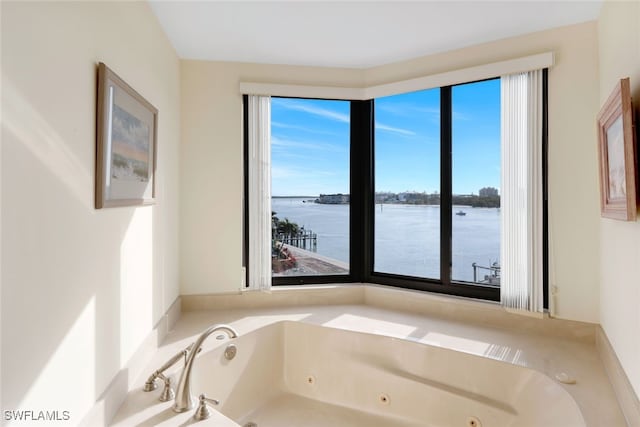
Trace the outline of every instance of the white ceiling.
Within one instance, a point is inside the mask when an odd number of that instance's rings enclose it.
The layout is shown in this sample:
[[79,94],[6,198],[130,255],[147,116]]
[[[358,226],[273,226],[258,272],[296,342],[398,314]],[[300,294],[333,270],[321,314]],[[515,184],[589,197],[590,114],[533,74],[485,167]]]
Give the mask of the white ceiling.
[[377,2],[361,1],[333,2],[292,1],[279,2],[265,1],[254,2],[238,1],[174,1],[150,0],[151,6],[180,57],[188,59],[231,61],[280,64],[366,68],[513,36],[596,19],[601,6],[602,0],[570,1],[481,1],[381,1]]

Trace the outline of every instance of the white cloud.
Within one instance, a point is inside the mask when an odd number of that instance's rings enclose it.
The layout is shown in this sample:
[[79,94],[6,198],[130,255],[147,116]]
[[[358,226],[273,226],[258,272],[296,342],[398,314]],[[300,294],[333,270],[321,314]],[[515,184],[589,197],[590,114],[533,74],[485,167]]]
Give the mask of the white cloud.
[[312,130],[306,127],[294,125],[289,124],[275,121],[272,121],[271,124],[272,127],[287,129],[293,129],[298,130],[309,131]]
[[313,142],[297,140],[288,139],[284,139],[274,135],[272,135],[271,140],[272,150],[273,148],[277,149],[280,148],[284,149],[299,148],[311,150],[318,150],[336,152],[342,152],[349,147],[343,147],[333,144],[322,142]]
[[377,122],[376,121],[375,126],[376,129],[394,133],[396,133],[407,136],[411,136],[416,135],[416,133],[412,131],[400,128],[398,128],[390,126]]
[[320,129],[304,126],[287,123],[280,122],[276,121],[272,121],[271,124],[272,128],[295,130],[310,133],[328,135],[338,135],[337,133],[328,131],[324,129]]
[[[350,123],[350,116],[347,114],[312,105],[306,104],[302,102],[289,101],[283,102],[274,99],[273,102],[282,107],[292,110],[305,112],[313,115],[344,123]],[[415,132],[409,130],[391,126],[377,122],[375,126],[376,129],[408,136],[412,136],[416,134]],[[295,128],[295,125],[283,124],[278,122],[276,127],[280,126],[284,127]]]
[[[440,119],[440,109],[437,107],[427,107],[405,102],[399,102],[391,103],[387,102],[376,107],[377,109],[397,116],[406,117],[426,117],[433,123],[439,123]],[[467,114],[455,109],[454,110],[452,115],[454,120],[459,120],[464,121],[471,120],[471,117]]]
[[308,104],[289,100],[284,102],[275,99],[271,102],[281,107],[292,110],[305,112],[314,115],[325,118],[344,123],[350,123],[350,116],[347,114]]

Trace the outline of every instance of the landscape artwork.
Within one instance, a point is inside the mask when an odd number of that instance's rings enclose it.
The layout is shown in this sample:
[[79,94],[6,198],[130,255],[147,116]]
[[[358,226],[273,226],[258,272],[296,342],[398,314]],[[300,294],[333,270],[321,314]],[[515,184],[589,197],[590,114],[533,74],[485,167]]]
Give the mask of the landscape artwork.
[[148,126],[137,118],[129,113],[117,105],[113,105],[112,129],[111,133],[112,137],[111,167],[110,174],[111,180],[149,182],[149,166],[150,160],[149,143],[150,131]]
[[606,131],[608,167],[608,181],[609,199],[620,199],[626,197],[626,186],[625,169],[624,146],[622,122],[622,117],[618,117]]
[[625,221],[636,221],[637,216],[638,196],[637,149],[634,128],[634,117],[629,78],[624,78],[619,80],[598,114],[597,120],[600,173],[600,185],[601,217]]
[[98,69],[98,87],[96,163],[96,180],[95,203],[96,208],[143,205],[155,203],[155,169],[157,130],[157,109],[126,83],[104,64],[100,63]]

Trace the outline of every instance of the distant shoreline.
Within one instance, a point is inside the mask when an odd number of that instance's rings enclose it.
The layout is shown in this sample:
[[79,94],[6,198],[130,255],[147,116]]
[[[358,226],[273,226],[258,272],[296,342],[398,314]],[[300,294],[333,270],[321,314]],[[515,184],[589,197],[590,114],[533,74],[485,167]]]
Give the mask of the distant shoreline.
[[315,199],[319,196],[272,196],[273,199]]
[[[435,194],[427,195],[423,193],[403,193],[410,196],[401,198],[393,193],[376,193],[375,202],[376,205],[408,205],[431,206],[440,206],[441,202],[439,194]],[[491,196],[463,195],[452,195],[451,200],[453,206],[464,206],[476,208],[501,208],[501,197],[497,195]],[[348,205],[350,202],[348,194],[334,194],[330,195],[320,195],[320,197],[310,196],[272,196],[272,199],[301,199],[319,204],[338,205]]]

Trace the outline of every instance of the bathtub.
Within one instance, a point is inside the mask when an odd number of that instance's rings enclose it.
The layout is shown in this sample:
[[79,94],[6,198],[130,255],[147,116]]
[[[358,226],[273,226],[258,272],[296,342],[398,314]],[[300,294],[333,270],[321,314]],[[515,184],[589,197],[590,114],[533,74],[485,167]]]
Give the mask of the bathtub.
[[463,426],[467,427],[510,426],[585,426],[585,422],[575,401],[559,384],[537,371],[486,358],[405,340],[290,321],[283,321],[262,328],[227,342],[237,347],[236,357],[228,361],[224,355],[226,344],[197,357],[192,374],[192,394],[197,395],[203,392],[209,397],[220,400],[217,410],[241,426],[256,427],[392,427]]

